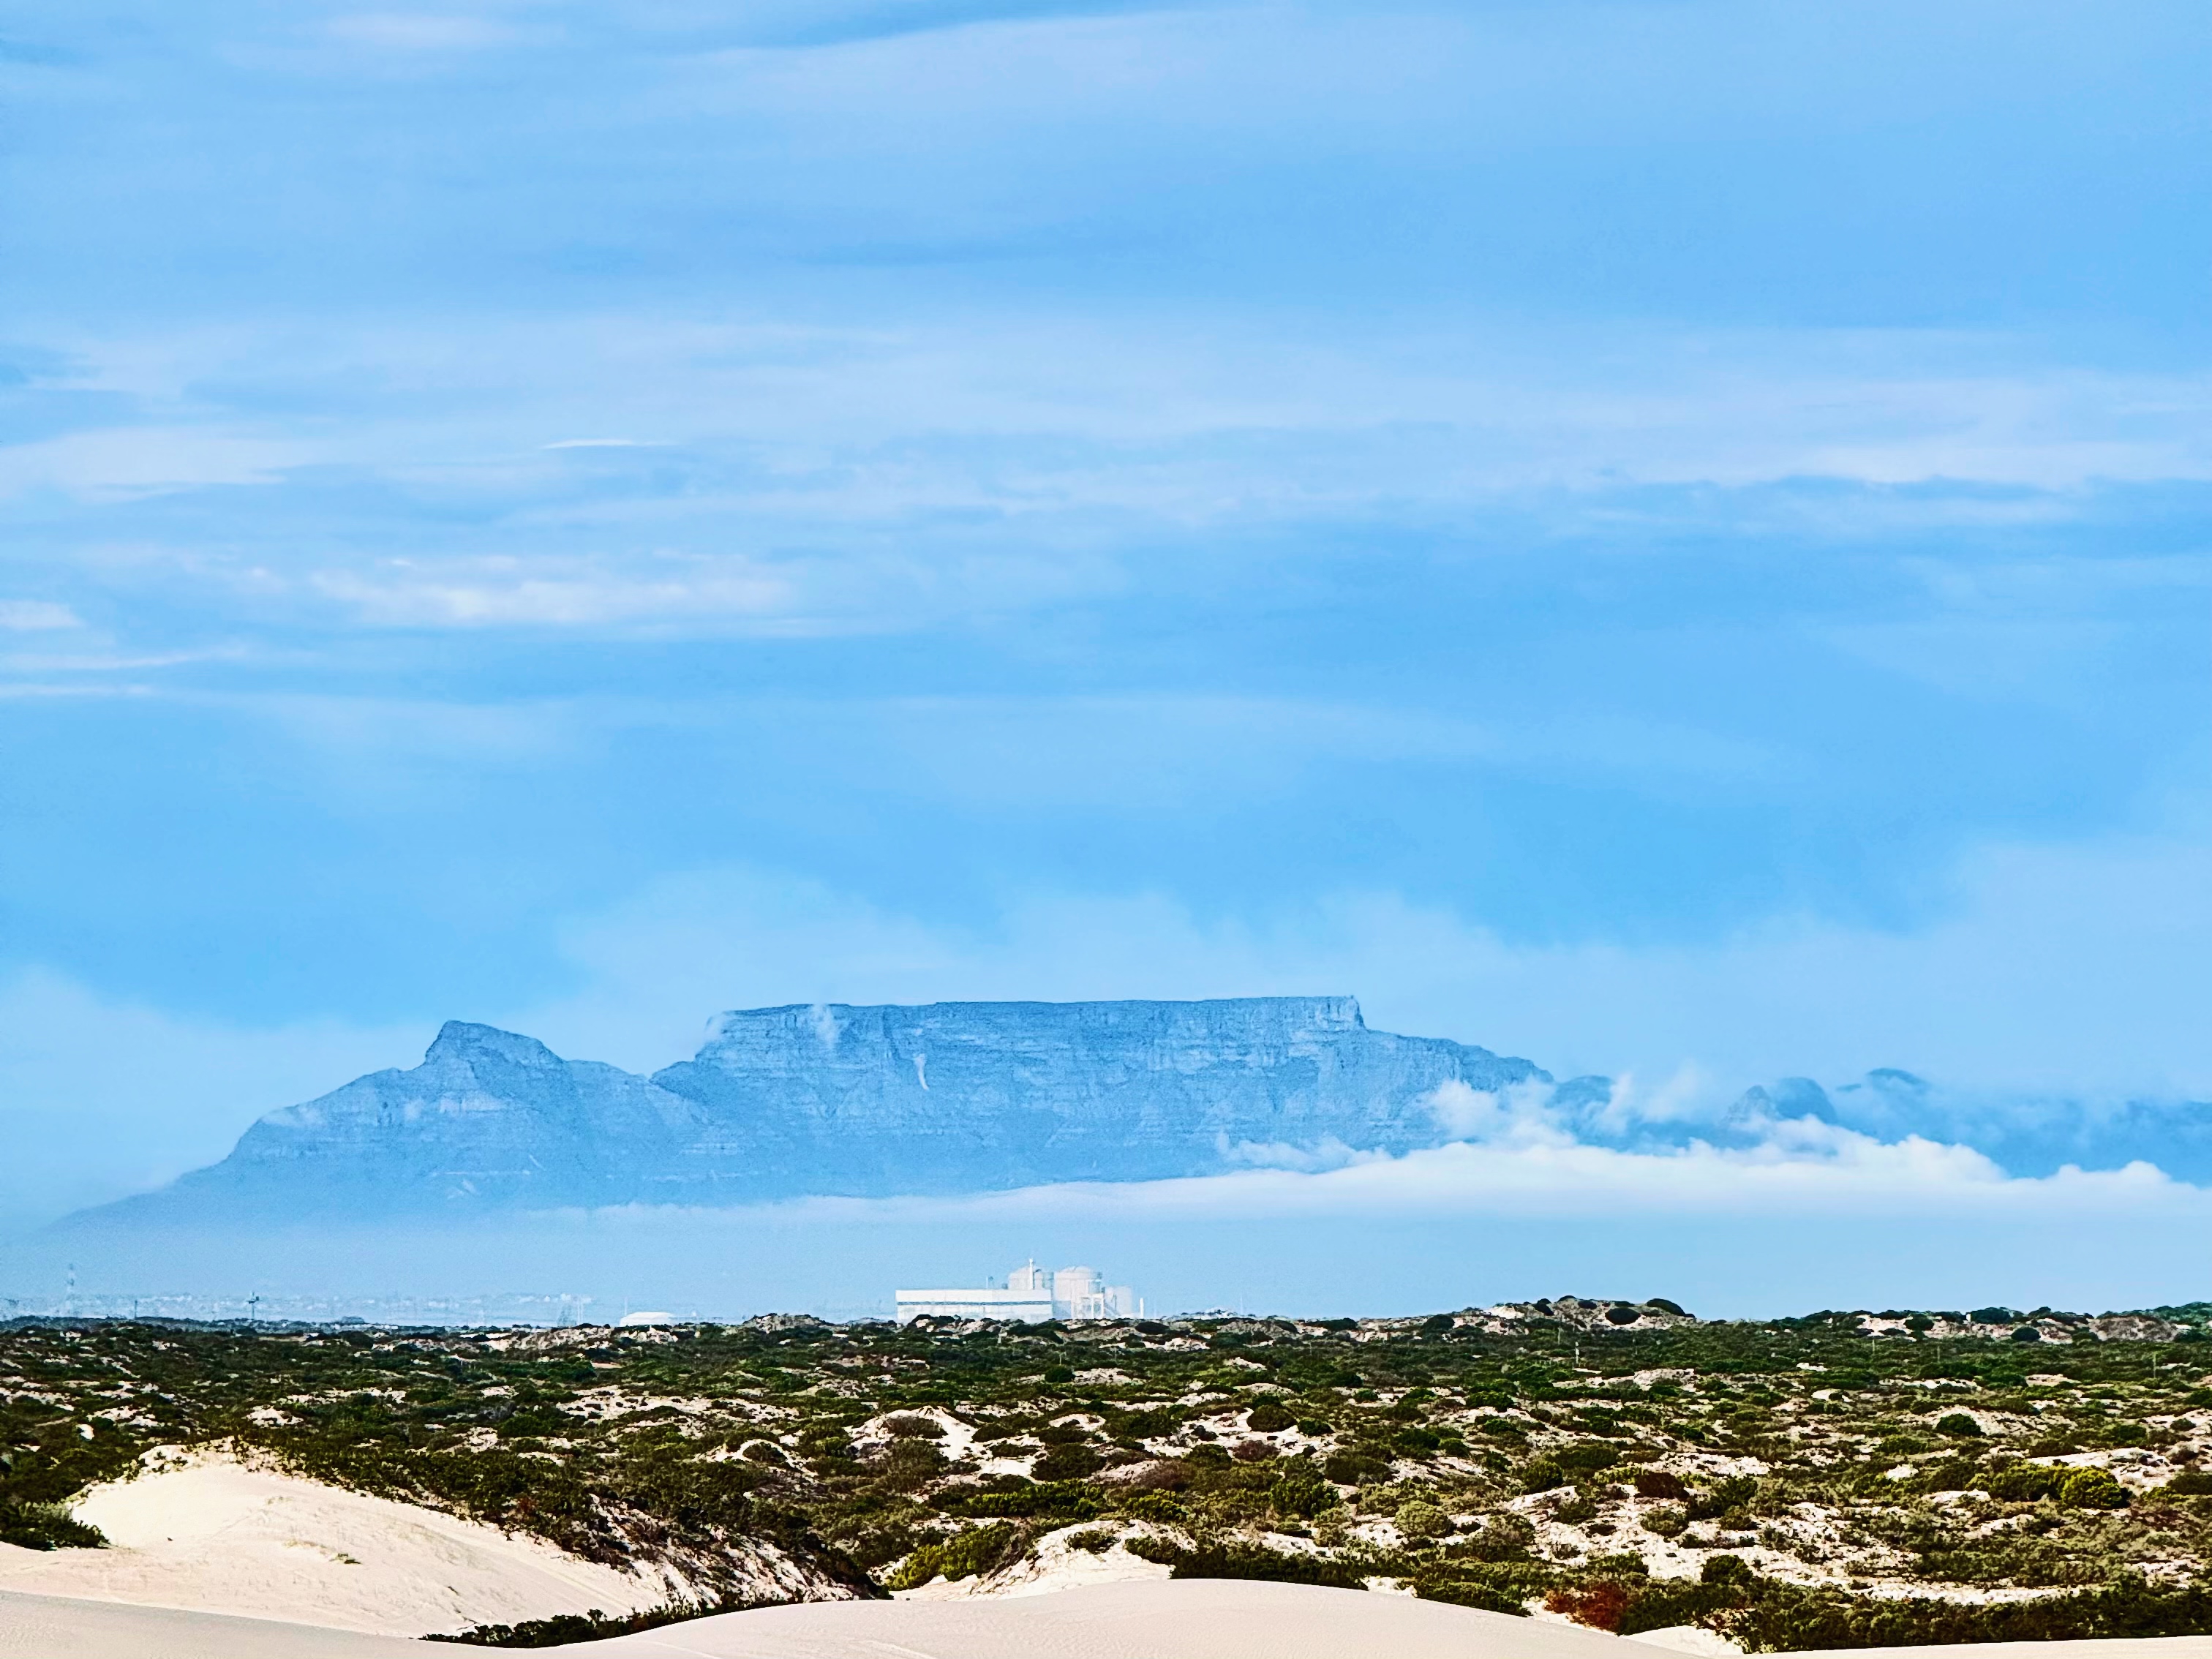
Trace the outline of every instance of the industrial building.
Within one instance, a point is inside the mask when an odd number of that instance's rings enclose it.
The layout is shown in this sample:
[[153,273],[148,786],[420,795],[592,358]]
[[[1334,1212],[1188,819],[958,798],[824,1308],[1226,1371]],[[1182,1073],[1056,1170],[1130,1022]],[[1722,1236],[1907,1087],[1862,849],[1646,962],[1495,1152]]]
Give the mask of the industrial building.
[[1139,1316],[1144,1311],[1143,1303],[1128,1286],[1108,1286],[1097,1269],[1075,1265],[1048,1273],[1031,1260],[1009,1274],[1005,1284],[971,1288],[900,1290],[896,1292],[896,1319],[902,1324],[920,1316],[1038,1322],[1050,1318],[1082,1319]]

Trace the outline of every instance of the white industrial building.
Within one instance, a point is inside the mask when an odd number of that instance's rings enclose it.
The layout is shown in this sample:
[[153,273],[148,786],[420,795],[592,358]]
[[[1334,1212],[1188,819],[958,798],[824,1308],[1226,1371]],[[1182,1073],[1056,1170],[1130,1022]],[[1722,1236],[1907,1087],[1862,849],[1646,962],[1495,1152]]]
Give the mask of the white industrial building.
[[902,1325],[920,1316],[1039,1322],[1050,1318],[1104,1318],[1142,1315],[1143,1303],[1128,1286],[1108,1286],[1097,1269],[1077,1265],[1047,1273],[1031,1260],[1009,1274],[1004,1285],[973,1288],[900,1290],[896,1292],[896,1317]]

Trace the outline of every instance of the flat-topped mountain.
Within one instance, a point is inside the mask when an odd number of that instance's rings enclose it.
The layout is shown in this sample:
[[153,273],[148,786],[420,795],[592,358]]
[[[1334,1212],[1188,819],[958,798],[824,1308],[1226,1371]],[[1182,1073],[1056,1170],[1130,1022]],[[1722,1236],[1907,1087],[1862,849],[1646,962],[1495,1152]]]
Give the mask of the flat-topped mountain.
[[1436,1092],[1449,1083],[1486,1091],[1550,1078],[1530,1063],[1454,1042],[1370,1030],[1351,997],[1170,1002],[949,1003],[915,1006],[794,1006],[726,1013],[696,1056],[647,1079],[599,1063],[564,1060],[535,1040],[483,1025],[448,1023],[416,1068],[379,1072],[254,1123],[227,1158],[154,1193],[88,1215],[136,1219],[404,1214],[625,1204],[731,1204],[809,1194],[879,1195],[975,1191],[1073,1180],[1130,1181],[1222,1172],[1301,1147],[1401,1152],[1448,1139]]

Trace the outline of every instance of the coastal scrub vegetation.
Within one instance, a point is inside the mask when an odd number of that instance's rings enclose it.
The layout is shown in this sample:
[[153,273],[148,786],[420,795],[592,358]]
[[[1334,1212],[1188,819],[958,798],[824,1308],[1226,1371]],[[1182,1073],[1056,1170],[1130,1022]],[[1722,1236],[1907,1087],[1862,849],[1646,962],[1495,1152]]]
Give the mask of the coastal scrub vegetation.
[[[2212,1305],[2094,1318],[2048,1310],[1825,1312],[1795,1320],[1700,1322],[1670,1303],[1564,1299],[1411,1320],[1192,1319],[830,1325],[798,1316],[654,1329],[441,1330],[21,1320],[0,1328],[0,1540],[39,1549],[99,1546],[67,1506],[84,1489],[192,1447],[217,1447],[357,1491],[403,1498],[543,1538],[595,1561],[678,1565],[704,1611],[756,1595],[744,1553],[773,1549],[812,1594],[882,1595],[942,1579],[1021,1577],[1072,1549],[1147,1571],[1410,1589],[1429,1598],[1625,1632],[1697,1623],[1759,1650],[2212,1632]],[[461,1633],[499,1645],[559,1638],[550,1627]]]

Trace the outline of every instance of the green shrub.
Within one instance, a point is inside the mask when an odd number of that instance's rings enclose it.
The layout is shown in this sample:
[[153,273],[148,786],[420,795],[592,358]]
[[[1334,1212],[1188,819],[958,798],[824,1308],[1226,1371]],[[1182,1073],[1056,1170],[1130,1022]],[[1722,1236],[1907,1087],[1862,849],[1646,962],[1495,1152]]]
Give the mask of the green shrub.
[[1720,1518],[1747,1507],[1757,1492],[1757,1481],[1749,1476],[1730,1476],[1717,1480],[1709,1489],[1693,1495],[1687,1510],[1687,1519],[1696,1521]]
[[1331,1454],[1323,1463],[1322,1472],[1328,1480],[1343,1485],[1359,1486],[1387,1479],[1390,1466],[1382,1460],[1351,1450],[1341,1450]]
[[2212,1471],[2193,1468],[2184,1470],[2173,1476],[2162,1489],[2166,1493],[2174,1496],[2194,1496],[2212,1495]]
[[935,1443],[922,1439],[895,1439],[883,1463],[883,1478],[888,1485],[899,1491],[915,1492],[943,1474],[948,1462]]
[[1067,1521],[1095,1520],[1106,1508],[1102,1494],[1095,1488],[1079,1482],[1029,1484],[1008,1490],[984,1491],[957,1498],[948,1507],[948,1512],[971,1517],[1006,1517]]
[[520,1649],[550,1648],[629,1635],[716,1614],[746,1610],[763,1604],[726,1599],[712,1602],[678,1602],[633,1613],[611,1617],[595,1608],[584,1614],[562,1614],[513,1624],[478,1625],[456,1633],[430,1633],[418,1639],[431,1642]]
[[1510,1589],[1463,1577],[1417,1574],[1414,1583],[1415,1593],[1420,1598],[1518,1617],[1529,1616],[1523,1598],[1515,1594]]
[[1951,1413],[1939,1419],[1934,1426],[1938,1433],[1958,1438],[1981,1437],[1984,1432],[1977,1420],[1966,1413]]
[[1717,1613],[1741,1603],[1741,1595],[1732,1589],[1679,1580],[1653,1581],[1626,1587],[1626,1597],[1614,1628],[1619,1635],[1630,1636],[1644,1632],[1706,1623]]
[[2071,1508],[2115,1510],[2126,1507],[2130,1498],[2126,1489],[2109,1471],[2090,1468],[2075,1469],[2064,1478],[2057,1494],[2060,1502]]
[[1051,1447],[1038,1458],[1032,1466],[1032,1474],[1040,1482],[1058,1482],[1079,1480],[1094,1473],[1101,1467],[1103,1460],[1099,1454],[1085,1445],[1069,1444]]
[[1571,1474],[1589,1475],[1610,1468],[1620,1459],[1620,1448],[1601,1439],[1573,1443],[1552,1454],[1559,1466]]
[[2212,1632],[2212,1589],[2201,1584],[2172,1588],[2153,1587],[2138,1579],[2124,1579],[2095,1590],[2015,1601],[1978,1603],[1923,1598],[1875,1598],[1762,1580],[1746,1607],[1717,1620],[1723,1632],[1750,1650],[1769,1652],[1976,1643],[2135,1638]]
[[1133,1517],[1170,1524],[1180,1524],[1188,1519],[1188,1510],[1181,1501],[1166,1491],[1148,1491],[1139,1492],[1117,1503],[1115,1506],[1120,1512]]
[[1279,1402],[1273,1400],[1263,1400],[1250,1409],[1246,1415],[1246,1426],[1254,1432],[1270,1433],[1294,1427],[1297,1420],[1293,1413]]
[[888,1583],[892,1589],[912,1589],[941,1577],[957,1581],[1010,1564],[1025,1551],[1027,1539],[1018,1528],[1003,1522],[962,1533],[942,1543],[922,1546],[913,1552]]
[[97,1528],[77,1520],[61,1504],[35,1503],[23,1504],[0,1498],[0,1542],[33,1550],[106,1547],[108,1542]]
[[1269,1503],[1277,1514],[1286,1517],[1310,1518],[1339,1504],[1340,1501],[1334,1489],[1310,1460],[1299,1459],[1284,1468],[1269,1490]]
[[1700,1583],[1708,1585],[1749,1585],[1756,1577],[1748,1565],[1741,1557],[1732,1554],[1717,1554],[1707,1559],[1701,1570]]
[[1407,1501],[1398,1508],[1394,1519],[1401,1535],[1410,1540],[1425,1540],[1435,1538],[1449,1529],[1450,1520],[1441,1509],[1432,1503],[1419,1498]]
[[2069,1471],[2066,1468],[2033,1463],[2023,1463],[2007,1468],[1990,1476],[1984,1485],[1993,1498],[2013,1502],[2031,1502],[2056,1497]]
[[1644,1528],[1656,1535],[1664,1538],[1673,1538],[1680,1535],[1686,1528],[1688,1522],[1686,1513],[1680,1505],[1661,1504],[1645,1512],[1642,1519]]
[[1520,1471],[1523,1492],[1534,1493],[1553,1490],[1567,1483],[1568,1475],[1557,1459],[1547,1455],[1531,1460]]
[[1529,1562],[1537,1534],[1535,1526],[1524,1516],[1510,1512],[1492,1514],[1478,1530],[1450,1544],[1446,1553],[1455,1560],[1500,1564]]
[[1209,1544],[1187,1550],[1159,1538],[1132,1540],[1127,1549],[1144,1559],[1170,1566],[1172,1578],[1240,1579],[1315,1584],[1337,1588],[1364,1589],[1364,1577],[1348,1565],[1324,1557],[1297,1555],[1245,1544]]

